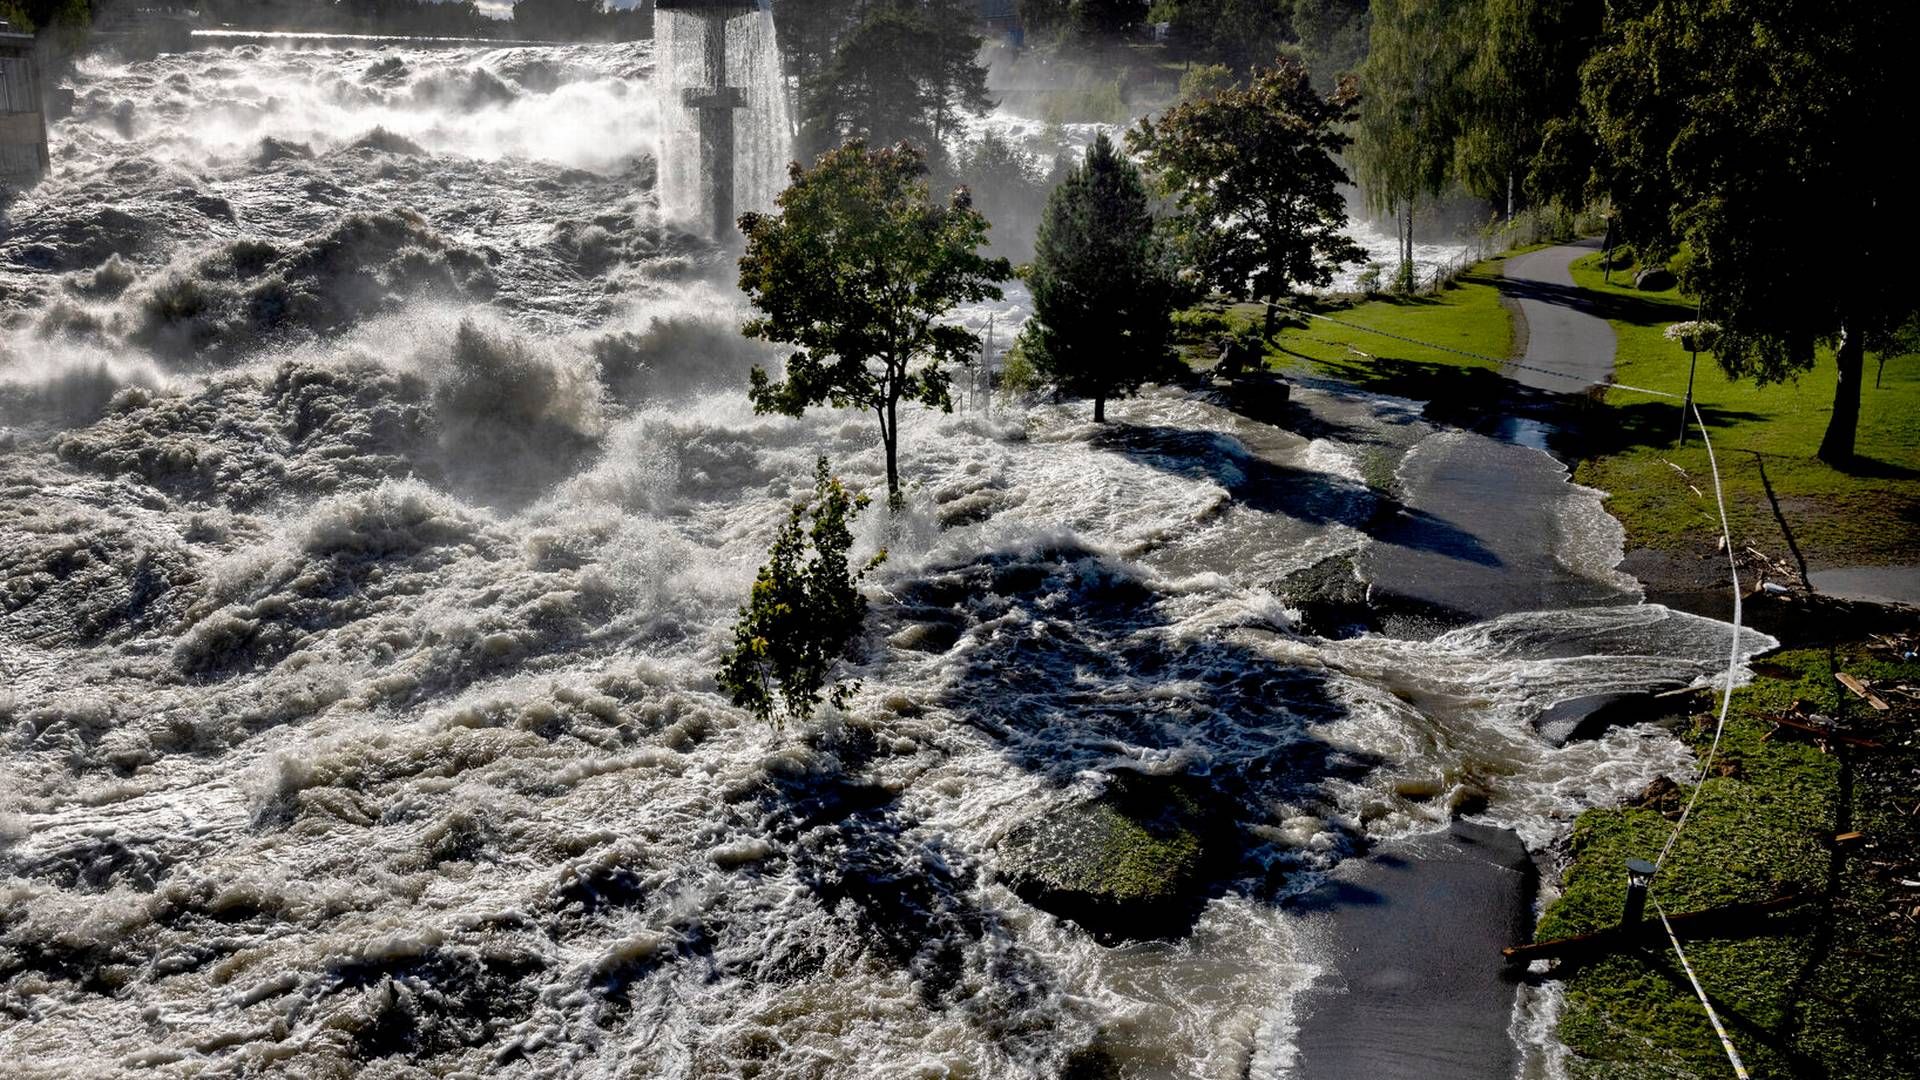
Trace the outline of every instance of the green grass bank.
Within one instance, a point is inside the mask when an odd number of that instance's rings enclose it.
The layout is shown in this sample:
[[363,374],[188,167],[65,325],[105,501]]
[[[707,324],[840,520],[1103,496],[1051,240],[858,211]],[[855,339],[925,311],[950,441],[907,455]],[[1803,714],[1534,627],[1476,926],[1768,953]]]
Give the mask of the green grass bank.
[[[1728,377],[1709,353],[1699,356],[1694,392],[1718,455],[1735,541],[1785,559],[1789,554],[1767,488],[1811,565],[1822,566],[1920,562],[1920,356],[1888,359],[1878,387],[1873,384],[1879,357],[1868,356],[1855,466],[1841,471],[1814,457],[1831,411],[1837,372],[1830,352],[1823,350],[1813,369],[1793,381],[1765,386]],[[1679,404],[1613,388],[1604,398],[1619,422],[1593,428],[1589,452],[1574,473],[1578,481],[1608,492],[1607,508],[1626,526],[1629,546],[1674,551],[1712,550],[1719,537],[1706,450],[1694,432],[1678,447]],[[1666,325],[1695,318],[1694,304],[1674,291],[1642,293],[1631,286],[1631,273],[1615,272],[1609,285],[1597,254],[1574,262],[1573,276],[1618,335],[1615,382],[1678,394],[1686,392],[1689,358],[1683,347],[1662,336]]]
[[[1832,676],[1834,666],[1884,687],[1920,686],[1920,664],[1857,645],[1837,650],[1786,651],[1762,663],[1757,681],[1736,691],[1722,749],[1693,814],[1653,890],[1670,914],[1803,892],[1813,899],[1731,936],[1688,943],[1687,955],[1754,1077],[1909,1078],[1920,1075],[1920,890],[1900,884],[1920,877],[1920,700],[1884,691],[1896,709],[1883,715],[1843,689]],[[1574,1054],[1569,1072],[1580,1079],[1731,1075],[1716,1038],[1672,951],[1660,944],[1619,952],[1567,972],[1560,1036]],[[1575,825],[1563,895],[1548,908],[1537,930],[1542,939],[1601,929],[1619,922],[1628,857],[1654,858],[1666,840],[1692,788],[1650,791],[1637,805],[1588,811]],[[1882,749],[1828,746],[1775,729],[1769,719],[1798,701],[1877,741]],[[1712,716],[1697,715],[1685,737],[1703,756],[1712,737]],[[1835,834],[1863,832],[1859,843],[1835,846]]]

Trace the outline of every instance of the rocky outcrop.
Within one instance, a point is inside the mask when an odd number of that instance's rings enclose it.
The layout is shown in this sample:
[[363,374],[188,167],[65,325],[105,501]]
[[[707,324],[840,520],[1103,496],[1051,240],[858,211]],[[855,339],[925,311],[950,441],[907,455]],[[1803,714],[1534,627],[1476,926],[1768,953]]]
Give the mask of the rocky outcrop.
[[1187,778],[1124,773],[1113,775],[1105,792],[1094,798],[1047,810],[1016,825],[998,844],[998,873],[1017,893],[1033,905],[1078,923],[1103,941],[1177,937],[1190,929],[1204,903],[1213,870],[1233,848],[1226,840],[1232,821],[1202,784]]

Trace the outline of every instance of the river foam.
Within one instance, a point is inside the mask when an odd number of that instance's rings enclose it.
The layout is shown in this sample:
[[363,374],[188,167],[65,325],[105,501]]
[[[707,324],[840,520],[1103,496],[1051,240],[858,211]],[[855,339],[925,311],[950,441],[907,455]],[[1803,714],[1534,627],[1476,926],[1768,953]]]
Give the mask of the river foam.
[[[81,109],[55,127],[57,176],[13,208],[0,252],[0,666],[0,1056],[18,1076],[208,1073],[598,1075],[1058,1075],[1072,1068],[1168,1077],[1286,1076],[1296,1000],[1332,964],[1287,902],[1347,857],[1464,812],[1548,849],[1578,813],[1689,765],[1680,743],[1650,728],[1549,747],[1529,721],[1579,693],[1708,681],[1726,653],[1727,627],[1622,597],[1593,493],[1559,484],[1563,537],[1542,562],[1615,598],[1594,607],[1528,611],[1403,637],[1310,633],[1288,583],[1385,542],[1402,465],[1460,441],[1407,402],[1302,382],[1295,424],[1273,426],[1207,391],[1154,387],[1094,426],[1083,403],[999,402],[992,413],[912,414],[902,426],[909,506],[892,529],[863,518],[859,553],[887,544],[853,702],[776,735],[726,704],[711,675],[768,539],[824,452],[858,489],[878,490],[884,469],[869,417],[827,411],[800,420],[755,415],[741,390],[746,367],[775,355],[741,341],[725,258],[660,219],[650,145],[646,46],[443,50],[235,47],[81,70]],[[1247,838],[1190,932],[1112,947],[1019,898],[996,874],[996,845],[1017,823],[1095,794],[1119,770],[1206,778]],[[1009,335],[1018,298],[986,313]]]

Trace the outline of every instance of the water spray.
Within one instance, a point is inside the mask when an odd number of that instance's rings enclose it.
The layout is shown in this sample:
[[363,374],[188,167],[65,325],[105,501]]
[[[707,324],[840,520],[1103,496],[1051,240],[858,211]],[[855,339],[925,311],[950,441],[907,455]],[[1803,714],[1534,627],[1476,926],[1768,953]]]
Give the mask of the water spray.
[[727,24],[731,19],[757,11],[756,5],[740,0],[659,0],[655,10],[682,11],[701,19],[708,85],[682,89],[682,103],[697,114],[702,175],[707,181],[715,240],[725,240],[733,229],[735,214],[735,111],[746,107],[745,89],[727,85]]

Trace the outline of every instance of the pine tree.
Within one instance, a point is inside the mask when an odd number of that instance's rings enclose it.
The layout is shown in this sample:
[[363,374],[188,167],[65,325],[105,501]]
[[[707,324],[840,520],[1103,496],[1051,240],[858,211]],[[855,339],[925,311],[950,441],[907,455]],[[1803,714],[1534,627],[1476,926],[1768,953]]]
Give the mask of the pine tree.
[[1034,299],[1035,317],[1023,332],[1022,348],[1038,369],[1069,391],[1094,397],[1094,420],[1104,422],[1106,398],[1134,393],[1165,357],[1173,288],[1165,269],[1147,189],[1138,169],[1101,133],[1050,198],[1036,237],[1034,261],[1026,275]]

